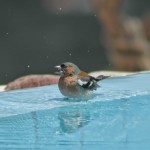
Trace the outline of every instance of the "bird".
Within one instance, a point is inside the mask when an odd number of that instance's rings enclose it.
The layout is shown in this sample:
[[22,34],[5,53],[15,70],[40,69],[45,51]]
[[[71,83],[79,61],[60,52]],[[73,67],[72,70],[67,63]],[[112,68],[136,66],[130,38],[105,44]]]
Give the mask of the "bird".
[[83,71],[80,70],[78,66],[73,63],[69,62],[66,62],[56,66],[54,67],[57,68],[60,74],[60,77],[58,82],[58,86],[60,91],[65,97],[72,98],[89,98],[93,95],[93,91],[100,87],[97,83],[97,82],[101,80],[110,77],[108,76],[101,75],[97,77],[96,78]]

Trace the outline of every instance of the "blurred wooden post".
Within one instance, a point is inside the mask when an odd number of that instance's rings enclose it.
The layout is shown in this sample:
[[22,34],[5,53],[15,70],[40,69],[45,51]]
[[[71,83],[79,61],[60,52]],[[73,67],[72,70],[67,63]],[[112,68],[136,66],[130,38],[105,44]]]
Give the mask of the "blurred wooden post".
[[133,18],[125,16],[126,15],[122,13],[121,8],[123,1],[124,0],[92,0],[92,3],[95,9],[98,20],[101,22],[105,30],[106,39],[106,43],[105,43],[109,50],[108,56],[115,70],[129,71],[133,71],[146,70],[150,69],[150,47],[144,31],[145,31],[142,20],[138,18]]
[[144,29],[146,36],[146,37],[150,43],[150,12],[146,13],[148,14],[145,14],[142,21],[143,21]]

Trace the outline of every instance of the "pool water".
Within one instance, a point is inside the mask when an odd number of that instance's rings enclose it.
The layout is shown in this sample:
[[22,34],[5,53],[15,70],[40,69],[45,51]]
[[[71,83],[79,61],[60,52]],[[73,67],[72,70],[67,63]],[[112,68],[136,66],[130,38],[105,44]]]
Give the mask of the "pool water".
[[101,88],[96,91],[91,99],[87,101],[68,99],[61,95],[58,89],[57,85],[47,86],[36,88],[6,92],[0,93],[0,149],[9,149],[13,150],[20,149],[29,149],[42,150],[46,149],[51,150],[92,150],[90,149],[99,150],[137,150],[139,149],[150,150],[150,73],[144,73],[142,74],[132,75],[124,77],[111,78],[101,81],[100,84]]

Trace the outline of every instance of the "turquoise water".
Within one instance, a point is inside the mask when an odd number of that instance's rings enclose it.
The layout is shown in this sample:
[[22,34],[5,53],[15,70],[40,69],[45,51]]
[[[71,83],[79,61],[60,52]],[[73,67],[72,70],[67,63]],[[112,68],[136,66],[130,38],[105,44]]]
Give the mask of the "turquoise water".
[[4,150],[7,149],[29,149],[42,150],[46,149],[51,150],[92,150],[90,149],[99,150],[135,150],[139,149],[150,150],[150,76],[149,72],[144,74],[140,74],[128,76],[127,77],[111,78],[104,80],[100,82],[101,87],[94,94],[93,98],[87,101],[82,101],[64,98],[59,91],[57,85],[21,90],[0,93],[0,149]]

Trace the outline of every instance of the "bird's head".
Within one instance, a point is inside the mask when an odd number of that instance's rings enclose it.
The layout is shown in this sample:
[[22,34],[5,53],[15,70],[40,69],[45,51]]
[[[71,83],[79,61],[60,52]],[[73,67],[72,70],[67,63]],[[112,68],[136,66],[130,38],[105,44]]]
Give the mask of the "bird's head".
[[59,72],[63,75],[72,76],[72,75],[76,75],[80,73],[80,69],[74,64],[69,62],[64,62],[66,63],[63,63],[60,65],[54,67],[57,68]]

